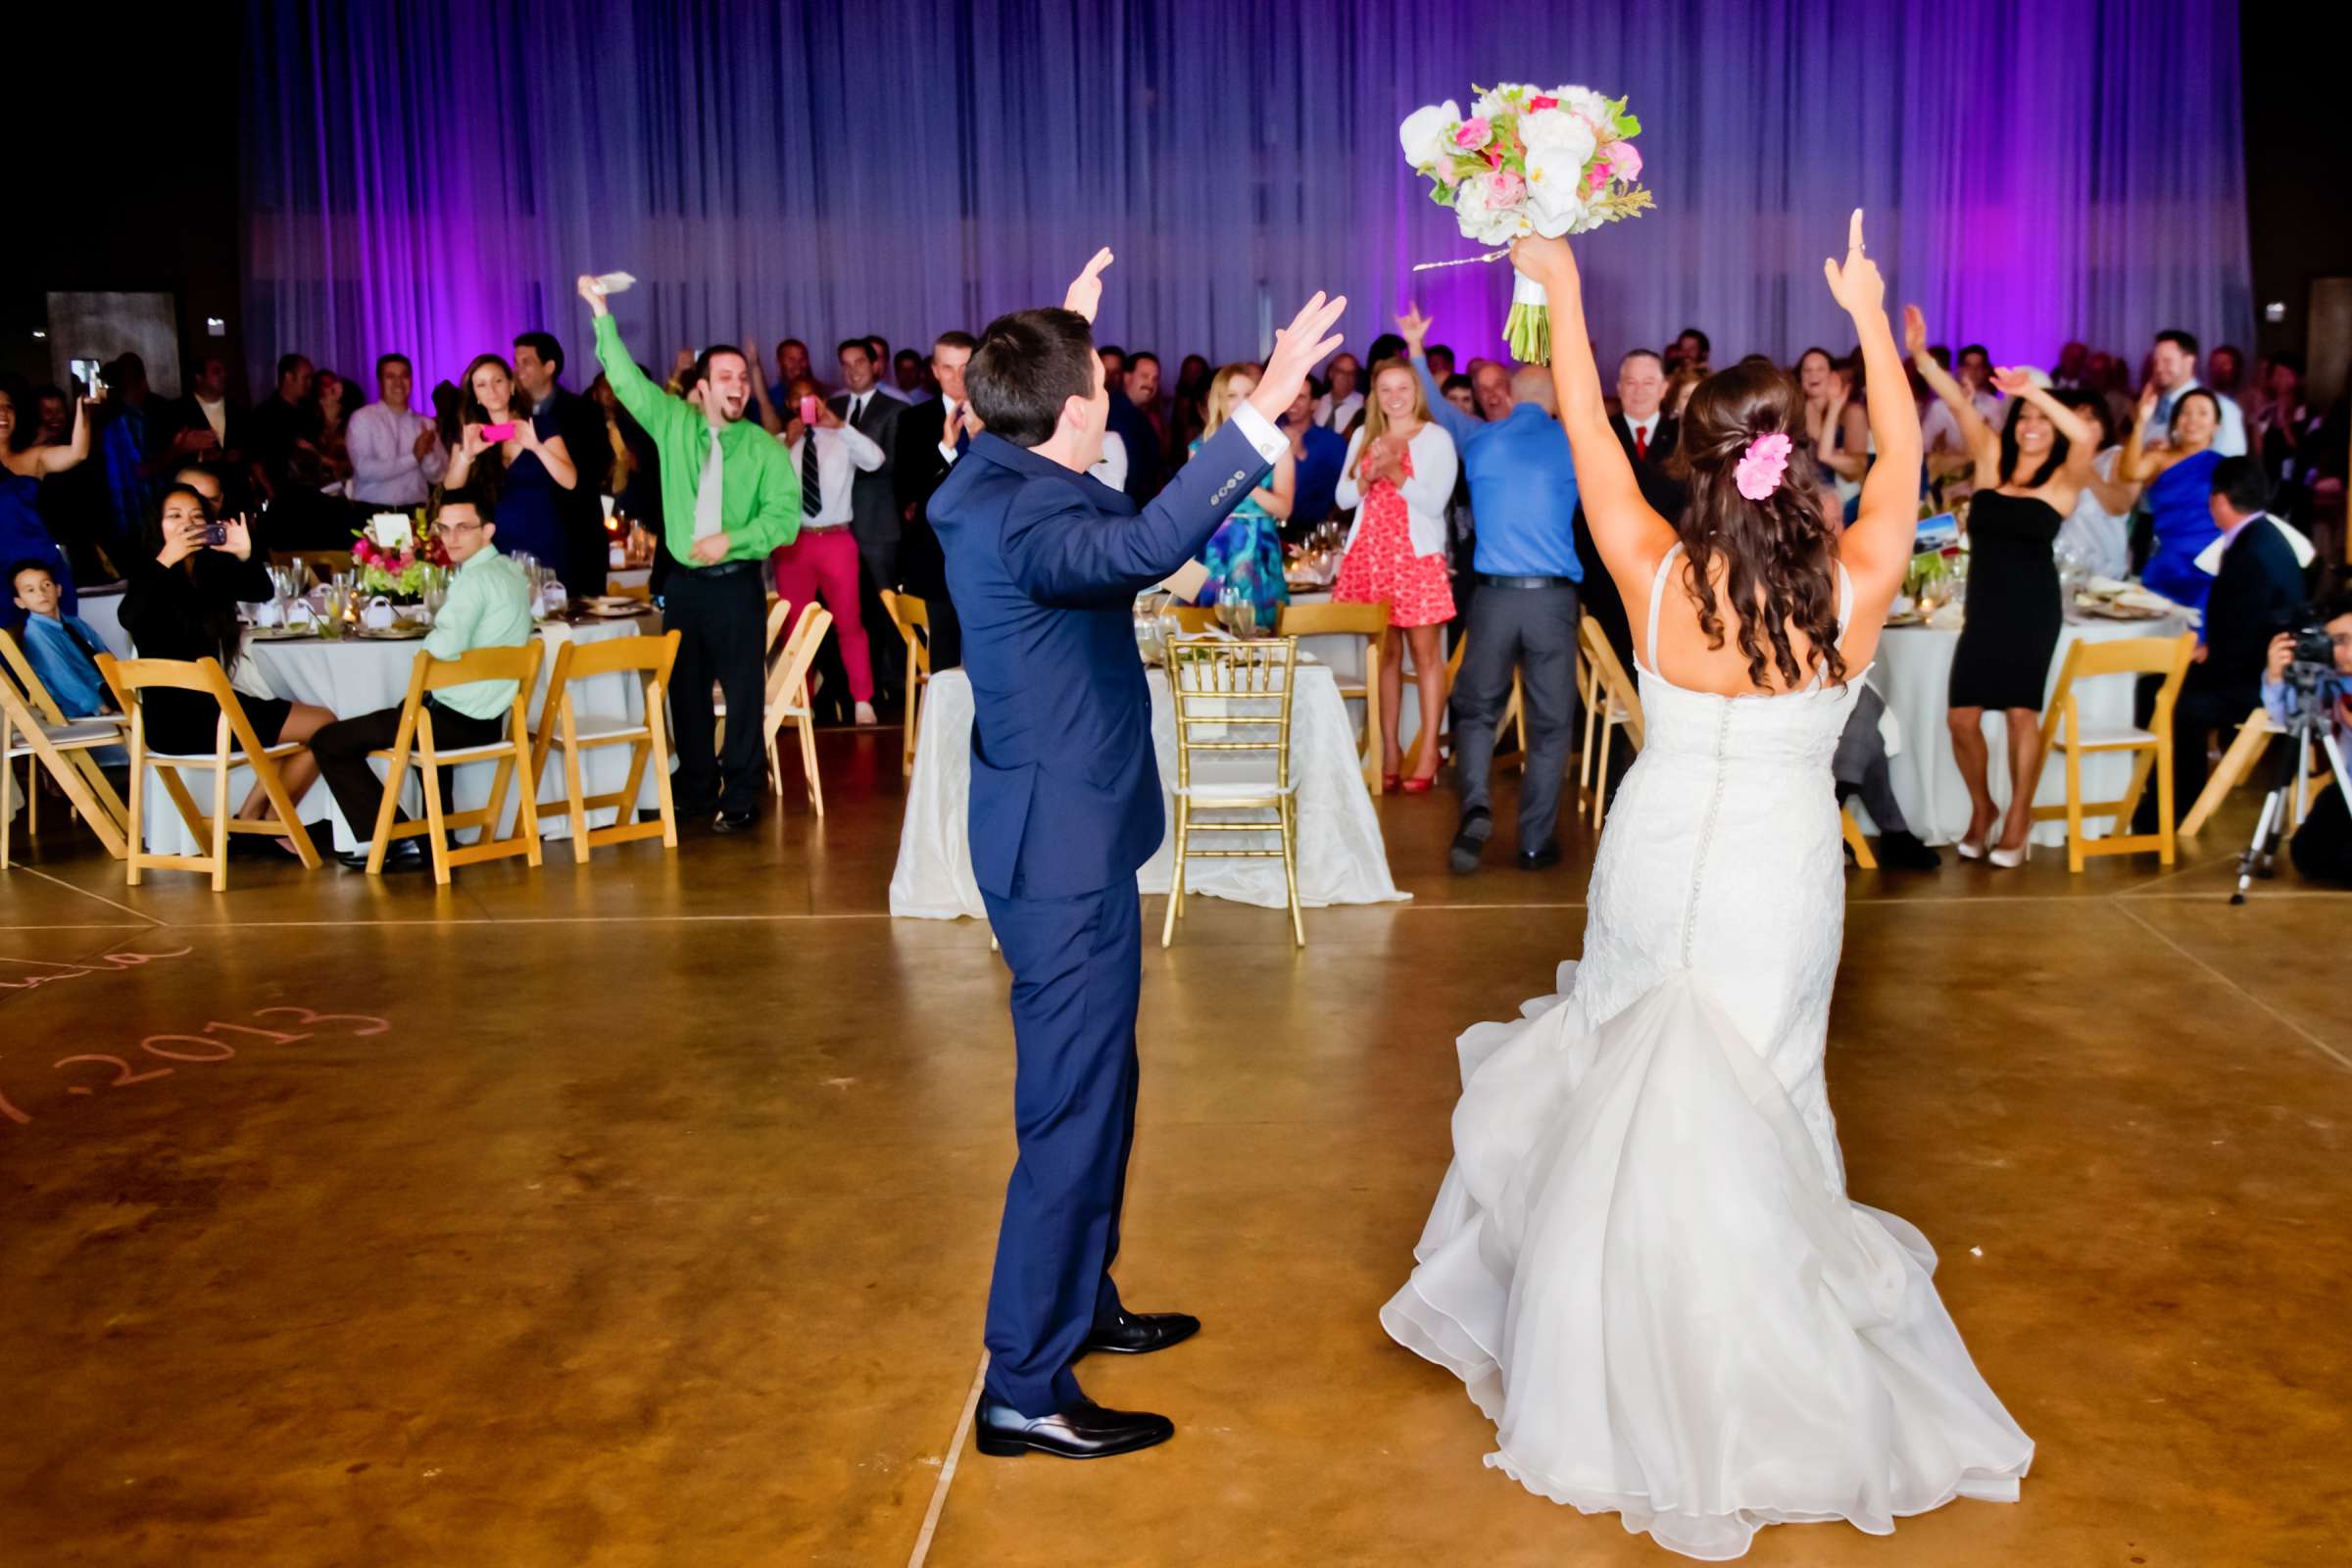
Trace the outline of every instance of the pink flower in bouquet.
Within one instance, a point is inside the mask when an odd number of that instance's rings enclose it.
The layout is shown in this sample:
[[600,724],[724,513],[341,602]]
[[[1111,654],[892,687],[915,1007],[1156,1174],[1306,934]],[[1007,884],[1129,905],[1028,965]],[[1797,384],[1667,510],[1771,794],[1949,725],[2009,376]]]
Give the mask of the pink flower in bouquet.
[[1454,143],[1462,150],[1475,152],[1487,147],[1492,138],[1493,132],[1490,121],[1484,118],[1474,118],[1462,123],[1454,133]]
[[1642,167],[1642,155],[1632,140],[1621,140],[1609,144],[1604,150],[1611,177],[1630,182],[1639,180]]
[[1532,111],[1537,111],[1555,108],[1560,104],[1558,98],[1550,95],[1539,94],[1531,97],[1528,102],[1528,108]]
[[1526,197],[1526,183],[1520,174],[1507,172],[1499,172],[1492,174],[1488,182],[1487,203],[1493,209],[1505,209],[1517,207]]

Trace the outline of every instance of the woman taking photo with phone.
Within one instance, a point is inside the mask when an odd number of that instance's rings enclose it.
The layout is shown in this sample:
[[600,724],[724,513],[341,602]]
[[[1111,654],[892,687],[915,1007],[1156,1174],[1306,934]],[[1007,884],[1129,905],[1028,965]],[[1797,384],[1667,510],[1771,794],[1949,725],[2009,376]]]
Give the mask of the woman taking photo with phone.
[[[269,601],[274,591],[263,564],[254,560],[253,540],[243,514],[218,522],[206,498],[186,485],[173,485],[160,498],[160,548],[151,560],[133,563],[119,615],[138,657],[186,661],[215,658],[233,681],[243,654],[237,605]],[[208,693],[152,687],[141,694],[147,745],[155,752],[210,755],[215,750],[220,707]],[[240,704],[261,745],[304,742],[337,715],[317,705],[240,694]],[[289,798],[299,803],[318,772],[308,749],[279,760],[278,767]],[[269,800],[257,782],[235,814],[249,819],[266,813]],[[292,854],[290,840],[278,844]]]
[[487,493],[496,507],[500,550],[508,556],[524,555],[565,576],[568,555],[558,491],[570,491],[577,484],[577,470],[552,413],[532,415],[526,398],[518,398],[511,367],[497,354],[482,354],[469,364],[461,388],[466,400],[464,422],[444,479],[445,489]]

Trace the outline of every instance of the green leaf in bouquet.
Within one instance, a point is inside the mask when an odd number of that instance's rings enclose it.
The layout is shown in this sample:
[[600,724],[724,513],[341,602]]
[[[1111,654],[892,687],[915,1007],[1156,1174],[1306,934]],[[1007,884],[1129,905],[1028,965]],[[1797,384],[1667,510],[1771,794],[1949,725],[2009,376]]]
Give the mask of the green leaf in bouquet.
[[1638,135],[1642,128],[1640,119],[1634,115],[1620,114],[1615,118],[1615,127],[1617,135],[1620,139],[1628,139]]
[[1441,181],[1434,181],[1429,193],[1431,201],[1443,207],[1451,208],[1456,205],[1457,187]]

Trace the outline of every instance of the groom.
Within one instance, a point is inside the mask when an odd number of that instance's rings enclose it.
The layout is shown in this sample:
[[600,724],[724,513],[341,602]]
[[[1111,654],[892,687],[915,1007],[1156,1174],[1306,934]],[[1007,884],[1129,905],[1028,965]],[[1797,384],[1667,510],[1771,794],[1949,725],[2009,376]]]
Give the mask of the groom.
[[1146,678],[1133,642],[1131,602],[1196,555],[1289,444],[1273,423],[1303,386],[1307,369],[1341,342],[1325,336],[1347,303],[1315,296],[1282,334],[1254,394],[1146,510],[1087,475],[1101,455],[1110,404],[1090,330],[1111,252],[1102,249],[1070,287],[1063,308],[1017,311],[989,324],[965,373],[970,407],[985,426],[927,506],[960,619],[974,702],[969,836],[977,880],[1012,977],[1018,1158],[1008,1186],[984,1335],[990,1356],[976,1438],[984,1454],[1120,1455],[1166,1441],[1175,1429],[1163,1415],[1103,1409],[1082,1396],[1070,1364],[1089,1351],[1139,1353],[1167,1348],[1199,1331],[1189,1315],[1127,1313],[1110,1279],[1137,1098],[1136,1019],[1141,978],[1141,929],[1135,873],[1162,840],[1164,822]]

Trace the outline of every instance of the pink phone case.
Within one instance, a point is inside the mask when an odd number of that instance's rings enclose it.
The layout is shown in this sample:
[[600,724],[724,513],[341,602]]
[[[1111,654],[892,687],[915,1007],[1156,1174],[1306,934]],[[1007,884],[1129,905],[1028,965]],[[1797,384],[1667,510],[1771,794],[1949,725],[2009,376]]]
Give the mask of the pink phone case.
[[502,442],[513,437],[516,426],[510,422],[501,424],[486,424],[481,427],[481,434],[484,440],[491,442]]
[[800,416],[805,423],[813,425],[819,420],[820,402],[815,396],[804,396],[800,401]]

